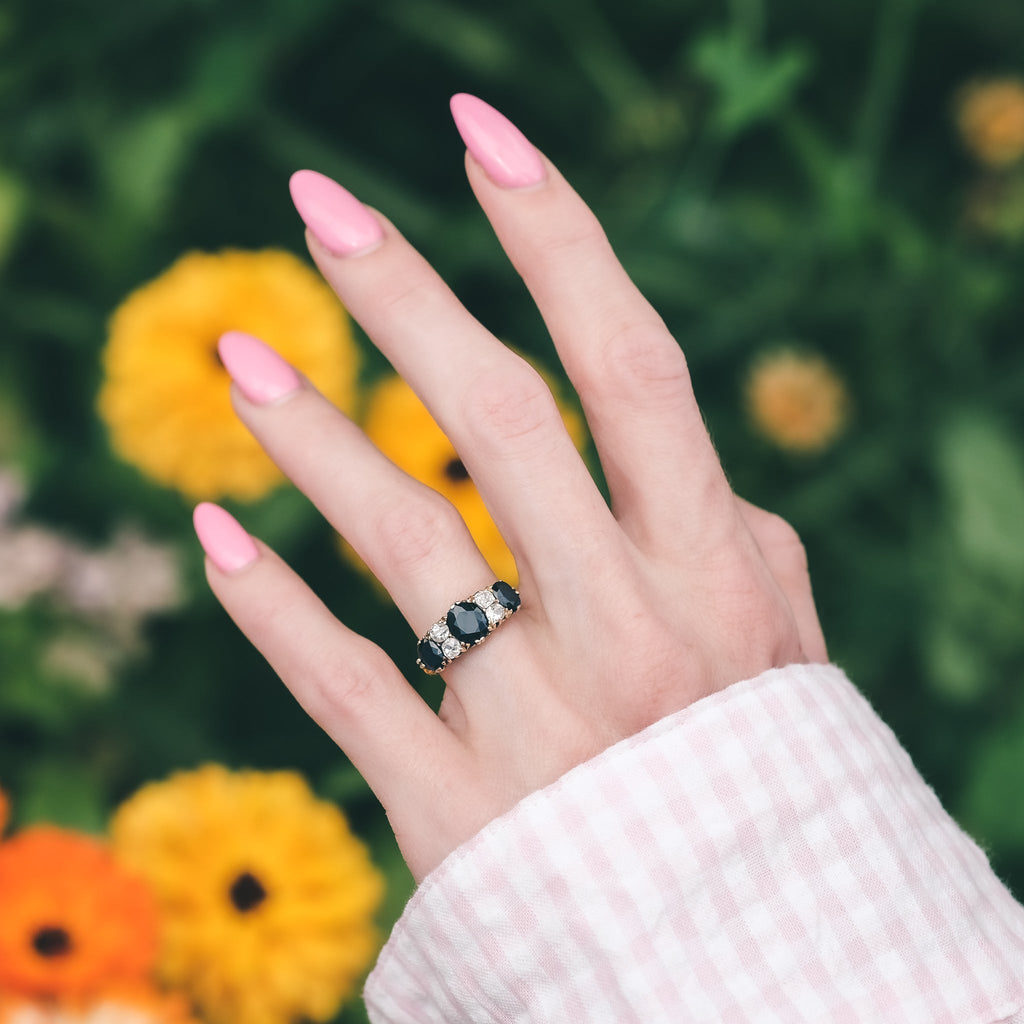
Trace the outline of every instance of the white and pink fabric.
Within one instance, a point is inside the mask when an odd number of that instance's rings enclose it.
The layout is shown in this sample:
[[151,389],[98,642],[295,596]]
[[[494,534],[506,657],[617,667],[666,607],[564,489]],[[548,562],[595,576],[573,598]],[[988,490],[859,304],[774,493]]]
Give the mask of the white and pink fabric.
[[794,665],[739,683],[652,726],[530,796],[447,858],[421,885],[395,928],[367,984],[365,998],[374,1024],[489,1022],[791,1024],[991,1024],[1002,1021],[1024,1024],[1024,910],[994,875],[983,853],[951,820],[890,731],[837,667]]

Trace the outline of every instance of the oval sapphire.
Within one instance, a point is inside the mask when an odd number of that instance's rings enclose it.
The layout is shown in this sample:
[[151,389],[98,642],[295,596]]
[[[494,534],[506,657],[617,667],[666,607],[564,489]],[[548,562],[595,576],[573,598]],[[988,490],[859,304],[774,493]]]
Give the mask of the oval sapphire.
[[439,645],[427,636],[417,644],[417,653],[419,661],[426,670],[433,672],[439,671],[445,664],[447,660]]
[[497,581],[490,588],[501,605],[510,612],[513,612],[519,608],[521,603],[519,595],[516,590],[507,583],[503,581]]
[[446,621],[449,630],[454,637],[467,644],[474,644],[489,633],[488,619],[483,609],[471,601],[464,601],[456,604],[449,610]]

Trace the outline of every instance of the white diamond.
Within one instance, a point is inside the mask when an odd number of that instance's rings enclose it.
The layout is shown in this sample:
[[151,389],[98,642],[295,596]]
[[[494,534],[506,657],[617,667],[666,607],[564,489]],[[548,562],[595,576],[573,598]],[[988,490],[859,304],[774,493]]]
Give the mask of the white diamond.
[[444,622],[437,622],[429,629],[429,635],[436,643],[440,644],[451,635],[447,626]]
[[452,659],[462,653],[463,648],[461,643],[453,637],[450,636],[440,644],[442,652],[447,658]]
[[489,590],[483,590],[474,594],[472,601],[483,609],[487,609],[496,602],[496,596]]
[[493,626],[502,621],[505,616],[505,609],[496,602],[485,608],[485,613],[489,623]]

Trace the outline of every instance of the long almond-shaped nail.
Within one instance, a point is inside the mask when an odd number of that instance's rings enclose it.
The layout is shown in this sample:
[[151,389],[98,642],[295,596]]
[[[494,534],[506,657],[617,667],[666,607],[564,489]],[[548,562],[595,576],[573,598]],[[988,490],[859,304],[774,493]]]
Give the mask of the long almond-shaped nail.
[[217,568],[225,573],[236,572],[253,562],[258,557],[258,550],[252,538],[226,510],[215,504],[204,502],[195,507],[193,521],[197,536],[205,552]]
[[459,132],[468,149],[494,183],[505,188],[524,188],[540,184],[546,177],[545,167],[537,151],[514,124],[487,103],[472,95],[461,93],[452,97],[450,104],[452,115]]
[[290,178],[290,190],[295,207],[308,228],[321,244],[334,255],[351,255],[367,250],[380,242],[384,236],[381,225],[365,206],[338,183],[318,172],[309,170],[298,170]]
[[265,405],[280,399],[297,389],[301,382],[295,370],[271,348],[259,339],[242,332],[233,331],[225,334],[219,339],[218,350],[222,362],[245,397],[255,405]]

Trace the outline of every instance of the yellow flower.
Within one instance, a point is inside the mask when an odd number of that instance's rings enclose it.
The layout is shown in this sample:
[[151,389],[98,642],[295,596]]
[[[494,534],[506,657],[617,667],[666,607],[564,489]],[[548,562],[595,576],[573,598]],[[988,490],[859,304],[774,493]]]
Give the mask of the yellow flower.
[[823,357],[783,349],[761,357],[753,366],[746,381],[745,394],[748,413],[755,428],[779,447],[793,452],[810,453],[824,449],[840,434],[848,418],[849,400],[845,385]]
[[97,404],[117,454],[162,485],[177,488],[191,499],[227,497],[254,501],[282,481],[280,473],[235,416],[229,399],[229,377],[219,360],[215,346],[221,334],[233,328],[254,334],[275,348],[342,409],[352,409],[358,356],[348,318],[330,289],[311,268],[287,251],[271,250],[251,252],[230,250],[215,254],[195,252],[184,255],[165,272],[129,295],[112,316],[103,362],[105,377]]
[[118,809],[110,826],[116,855],[151,883],[161,910],[162,930],[158,971],[164,983],[189,995],[208,1024],[287,1024],[300,1018],[322,1021],[332,1017],[370,963],[380,944],[372,918],[383,894],[383,880],[362,843],[353,836],[342,813],[331,804],[316,799],[301,776],[293,772],[233,772],[211,765],[145,786]]
[[[515,583],[518,578],[514,559],[453,445],[406,382],[401,377],[388,377],[378,383],[370,397],[363,425],[366,434],[385,455],[408,474],[442,494],[458,509],[479,549],[494,571],[496,578]],[[585,444],[586,432],[582,417],[575,410],[560,402],[559,406],[568,432],[579,449]],[[358,558],[346,547],[346,553],[359,565]]]
[[967,86],[959,96],[957,107],[957,123],[966,147],[980,162],[996,168],[1008,166],[1024,157],[1024,79],[1010,77],[975,82]]

